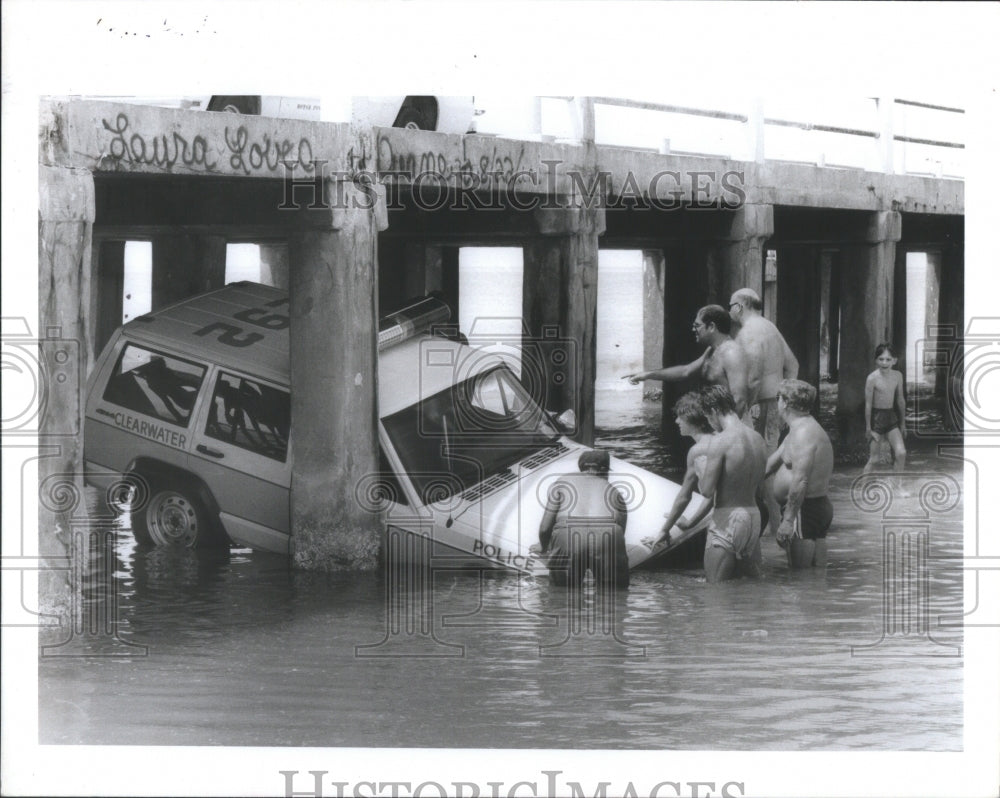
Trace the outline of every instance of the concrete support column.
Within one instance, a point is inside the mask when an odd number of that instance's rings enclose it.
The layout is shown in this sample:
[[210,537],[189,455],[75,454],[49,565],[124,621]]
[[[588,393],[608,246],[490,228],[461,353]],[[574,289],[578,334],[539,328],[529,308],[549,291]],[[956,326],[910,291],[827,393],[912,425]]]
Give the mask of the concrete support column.
[[763,291],[761,295],[764,307],[763,316],[773,323],[777,320],[777,270],[776,251],[770,250],[765,250],[765,258],[763,267],[764,275]]
[[[652,368],[663,363],[664,351],[665,268],[665,258],[662,250],[643,250],[643,368]],[[643,383],[644,398],[654,390],[659,391],[655,383]]]
[[[909,404],[908,382],[912,380],[916,373],[910,362],[909,351],[912,345],[907,334],[907,318],[908,314],[907,299],[907,252],[904,246],[897,246],[894,255],[893,301],[893,317],[890,336],[886,340],[892,343],[897,354],[898,361],[896,367],[904,376],[903,390]],[[929,300],[927,310],[930,318],[936,318],[936,313],[932,315]],[[929,268],[929,282],[933,283],[931,276]]]
[[889,340],[893,327],[893,309],[896,242],[901,238],[901,215],[897,212],[875,212],[870,215],[866,239],[863,243],[850,245],[843,250],[841,261],[841,317],[837,420],[842,448],[864,448],[864,380],[874,367],[874,348],[879,342]]
[[841,301],[840,294],[841,287],[840,266],[841,259],[838,251],[827,251],[825,255],[825,268],[828,269],[829,279],[826,295],[828,299],[826,310],[829,349],[828,350],[828,373],[832,382],[838,382],[839,366],[840,326]]
[[777,284],[778,303],[776,325],[788,343],[799,364],[798,377],[818,388],[820,372],[821,314],[821,249],[814,245],[799,245],[778,249],[777,260],[778,277]]
[[[951,243],[941,251],[939,307],[938,322],[939,327],[950,326],[954,331],[954,340],[959,348],[965,332],[964,307],[964,240]],[[935,394],[945,399],[945,422],[950,430],[961,431],[965,425],[959,410],[964,404],[960,401],[963,390],[964,375],[961,369],[940,368],[935,371]],[[952,362],[964,362],[960,355],[961,349],[957,348],[952,355]]]
[[302,211],[305,228],[290,237],[290,356],[293,435],[292,448],[291,516],[293,561],[297,567],[317,570],[370,569],[376,566],[381,534],[378,519],[358,504],[354,490],[361,479],[377,470],[377,233],[387,225],[383,195],[375,208],[368,208],[370,198],[357,192],[355,186],[329,182],[324,188],[337,202],[322,212]]
[[[93,177],[89,171],[39,165],[39,317],[36,333],[40,340],[38,356],[47,369],[37,375],[41,415],[38,419],[38,478],[42,491],[39,497],[38,552],[44,563],[61,563],[52,570],[44,566],[39,576],[40,611],[61,615],[72,605],[71,575],[63,559],[73,556],[70,519],[83,497],[82,459],[82,391],[93,360],[91,290],[92,238],[95,213],[95,193]],[[58,497],[45,495],[47,485],[70,483],[76,502],[64,502]]]
[[598,239],[605,229],[604,208],[536,209],[535,216],[541,237],[524,248],[523,317],[530,336],[542,342],[541,352],[547,351],[555,340],[546,333],[545,327],[557,328],[558,338],[570,342],[575,359],[575,368],[569,372],[570,379],[560,386],[555,372],[546,363],[547,385],[545,396],[540,398],[546,408],[558,412],[572,407],[577,417],[576,440],[591,445],[594,439],[596,360],[596,317],[598,266]]
[[93,249],[96,261],[94,265],[95,283],[92,298],[94,325],[93,337],[95,353],[100,352],[116,329],[123,323],[124,264],[125,240],[110,240],[101,242]]
[[[452,310],[451,323],[457,323],[459,308],[459,273],[458,269],[459,247],[428,245],[418,242],[408,242],[404,248],[404,282],[406,299],[423,296],[433,292],[440,292]],[[389,312],[395,308],[384,308]]]
[[227,242],[225,237],[216,235],[196,235],[181,229],[156,235],[152,242],[152,311],[208,290],[222,287],[225,283],[226,249]]
[[[645,369],[688,363],[699,357],[704,350],[696,341],[692,326],[698,309],[715,300],[710,281],[709,269],[705,266],[710,261],[711,248],[702,241],[681,241],[664,250],[664,302],[663,353],[661,362],[645,363]],[[680,383],[662,383],[662,402],[661,431],[666,441],[678,451],[685,453],[690,446],[690,439],[682,438],[675,423],[672,408],[677,398],[686,392],[698,388],[699,380],[694,379]]]
[[289,248],[286,242],[278,243],[260,243],[261,278],[262,282],[287,290],[289,286]]
[[732,221],[723,242],[721,242],[716,255],[719,261],[719,281],[717,298],[713,300],[726,307],[731,293],[740,288],[752,288],[759,296],[764,297],[764,248],[767,241],[774,233],[774,219],[773,204],[746,204],[732,213]]

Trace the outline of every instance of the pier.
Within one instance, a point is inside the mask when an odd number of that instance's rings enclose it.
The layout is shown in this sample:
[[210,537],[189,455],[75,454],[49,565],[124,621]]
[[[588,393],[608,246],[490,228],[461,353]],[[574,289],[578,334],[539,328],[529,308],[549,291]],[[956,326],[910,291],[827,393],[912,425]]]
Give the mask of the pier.
[[[551,381],[544,395],[549,410],[575,409],[578,441],[594,441],[597,261],[600,249],[642,250],[646,277],[642,306],[647,356],[668,365],[697,357],[689,326],[698,306],[726,302],[735,288],[752,287],[798,357],[801,378],[818,385],[823,372],[839,383],[837,421],[842,445],[858,446],[863,438],[864,381],[878,341],[895,341],[904,371],[915,342],[907,340],[907,254],[925,252],[933,263],[936,316],[928,351],[937,335],[957,346],[963,324],[964,183],[957,175],[900,173],[897,148],[909,144],[956,150],[961,142],[907,139],[892,127],[902,101],[880,100],[878,124],[869,128],[831,127],[818,132],[856,137],[872,149],[878,169],[842,168],[824,161],[794,162],[766,158],[765,131],[793,124],[751,113],[722,119],[746,131],[739,157],[677,151],[666,143],[655,150],[596,144],[595,108],[617,102],[610,98],[565,98],[573,124],[572,137],[523,140],[201,112],[117,103],[59,100],[42,103],[39,124],[39,327],[77,342],[81,366],[49,389],[41,434],[81,428],[83,390],[90,366],[122,318],[126,241],[148,241],[152,250],[152,309],[225,284],[227,244],[258,243],[271,282],[290,291],[293,448],[292,516],[297,564],[306,568],[374,568],[379,531],[372,516],[354,502],[354,485],[377,469],[376,344],[378,315],[419,294],[441,291],[458,317],[460,248],[514,245],[523,249],[523,317],[528,336],[552,329],[576,343],[577,361],[570,382]],[[38,476],[82,472],[82,440],[69,435],[57,456],[41,459]],[[58,555],[59,543],[45,540],[60,523],[58,510],[42,507],[42,549]],[[661,113],[706,112],[656,106]]]

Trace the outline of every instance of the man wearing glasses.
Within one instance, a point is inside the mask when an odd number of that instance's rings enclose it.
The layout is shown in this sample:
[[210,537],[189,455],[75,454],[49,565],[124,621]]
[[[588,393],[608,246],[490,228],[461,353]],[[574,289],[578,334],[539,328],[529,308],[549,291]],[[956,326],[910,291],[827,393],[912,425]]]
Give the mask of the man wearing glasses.
[[631,374],[623,376],[633,385],[645,380],[658,380],[664,382],[677,382],[696,377],[700,378],[701,386],[720,385],[727,388],[734,398],[738,414],[742,416],[748,408],[748,366],[746,354],[730,335],[732,320],[729,313],[719,305],[708,305],[698,310],[692,329],[698,342],[707,347],[701,357],[691,363]]

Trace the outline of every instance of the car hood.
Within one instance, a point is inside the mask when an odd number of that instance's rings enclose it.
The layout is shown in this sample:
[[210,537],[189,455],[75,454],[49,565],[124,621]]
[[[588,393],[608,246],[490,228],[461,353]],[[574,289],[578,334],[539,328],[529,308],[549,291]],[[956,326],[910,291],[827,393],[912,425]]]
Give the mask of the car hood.
[[[476,539],[476,554],[510,567],[518,567],[527,562],[527,570],[534,570],[541,563],[538,557],[530,558],[529,546],[538,543],[538,532],[549,489],[562,475],[580,473],[576,462],[584,448],[566,441],[565,453],[539,466],[530,467],[531,457],[509,468],[514,477],[498,487],[466,502],[449,512],[449,528],[453,534]],[[704,528],[706,521],[680,534],[675,526],[669,546],[656,548],[655,553],[642,543],[642,538],[659,535],[664,519],[680,490],[680,485],[618,458],[611,458],[609,482],[620,490],[625,498],[628,512],[625,536],[630,568],[637,567],[654,555],[658,558],[665,552],[672,550]],[[706,499],[696,494],[685,514],[691,516]]]

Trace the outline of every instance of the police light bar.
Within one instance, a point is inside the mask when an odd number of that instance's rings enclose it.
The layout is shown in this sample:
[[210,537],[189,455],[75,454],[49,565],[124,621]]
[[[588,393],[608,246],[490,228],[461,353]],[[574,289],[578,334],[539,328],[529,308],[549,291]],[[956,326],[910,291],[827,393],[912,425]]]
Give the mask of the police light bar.
[[452,314],[449,306],[441,299],[434,297],[427,297],[383,318],[379,321],[378,350],[381,351],[416,336],[428,329],[434,324],[447,322]]

